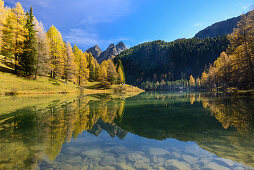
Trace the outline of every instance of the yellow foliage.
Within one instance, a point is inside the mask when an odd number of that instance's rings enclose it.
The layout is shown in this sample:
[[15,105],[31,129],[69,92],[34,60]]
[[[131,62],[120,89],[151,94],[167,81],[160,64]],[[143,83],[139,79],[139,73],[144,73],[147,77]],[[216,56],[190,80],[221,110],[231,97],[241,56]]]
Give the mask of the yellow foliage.
[[125,80],[124,73],[121,67],[120,68],[119,66],[117,71],[119,75],[119,79],[120,83],[125,83]]
[[195,85],[195,80],[193,76],[191,74],[189,82],[190,86],[194,87]]
[[50,46],[50,53],[51,71],[51,77],[54,78],[57,76],[61,77],[64,73],[64,44],[61,33],[58,31],[56,27],[52,25],[48,31],[47,30],[47,34]]

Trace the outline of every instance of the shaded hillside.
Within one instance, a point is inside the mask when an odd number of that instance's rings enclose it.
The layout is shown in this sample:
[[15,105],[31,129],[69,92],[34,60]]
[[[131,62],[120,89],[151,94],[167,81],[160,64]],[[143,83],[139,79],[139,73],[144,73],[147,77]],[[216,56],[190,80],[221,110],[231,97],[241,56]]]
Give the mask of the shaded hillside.
[[156,41],[144,43],[133,47],[129,49],[124,51],[116,57],[115,62],[117,59],[121,59],[125,71],[126,79],[127,83],[135,84],[139,84],[145,81],[159,81],[162,79],[169,81],[176,80],[189,77],[191,74],[195,77],[200,76],[205,67],[216,60],[220,53],[226,49],[229,43],[225,35],[222,37],[215,38],[195,39],[197,38],[189,39],[182,39],[172,42]]
[[[208,27],[203,30],[199,31],[195,36],[194,38],[199,38],[214,37],[212,38],[225,35],[230,34],[234,31],[232,30],[237,27],[237,23],[240,21],[242,16],[238,16],[238,17],[231,18],[223,21],[218,22]],[[250,13],[248,12],[246,15],[247,15]]]

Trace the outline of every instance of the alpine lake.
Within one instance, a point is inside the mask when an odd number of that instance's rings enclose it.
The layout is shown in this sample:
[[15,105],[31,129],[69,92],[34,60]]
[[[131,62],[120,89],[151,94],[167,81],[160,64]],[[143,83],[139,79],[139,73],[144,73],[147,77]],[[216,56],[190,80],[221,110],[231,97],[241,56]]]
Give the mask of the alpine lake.
[[190,169],[241,170],[254,168],[254,97],[233,96],[229,97],[222,96],[218,97],[212,94],[196,93],[149,92],[145,92],[133,97],[116,99],[106,95],[75,96],[69,95],[25,96],[0,96],[0,169],[48,169],[109,170],[156,169],[154,170],[176,169],[185,170]]

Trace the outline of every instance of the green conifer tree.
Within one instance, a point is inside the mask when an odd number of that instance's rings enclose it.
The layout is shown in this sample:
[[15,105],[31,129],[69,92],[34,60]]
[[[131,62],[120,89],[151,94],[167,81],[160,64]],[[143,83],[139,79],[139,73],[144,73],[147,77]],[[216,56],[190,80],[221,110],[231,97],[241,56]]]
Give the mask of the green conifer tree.
[[26,39],[24,42],[24,49],[20,59],[20,71],[23,75],[28,76],[30,76],[34,74],[35,72],[35,68],[37,56],[38,55],[37,48],[36,34],[34,20],[33,12],[33,8],[31,6],[29,14],[27,11],[27,19],[25,27],[28,31],[28,34],[26,35]]

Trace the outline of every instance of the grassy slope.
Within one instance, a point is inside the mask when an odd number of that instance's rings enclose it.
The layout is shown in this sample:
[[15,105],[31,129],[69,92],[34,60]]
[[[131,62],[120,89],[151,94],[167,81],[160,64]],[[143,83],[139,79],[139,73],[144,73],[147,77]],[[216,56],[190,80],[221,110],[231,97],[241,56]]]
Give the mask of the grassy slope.
[[[10,73],[8,73],[0,72],[0,94],[4,95],[5,94],[48,94],[69,93],[79,93],[80,91],[80,87],[72,83],[64,84],[64,82],[60,80],[56,80],[56,82],[60,85],[53,85],[56,83],[48,80],[50,79],[46,77],[40,77],[39,76],[37,80],[33,80],[22,78],[24,77],[19,77]],[[117,93],[126,93],[130,96],[140,93],[142,90],[136,87],[135,87],[128,85],[113,85],[108,89],[103,90],[97,89],[83,89],[83,93],[86,94],[108,93],[110,94]],[[84,86],[87,87],[93,86],[99,83],[97,82],[86,82],[88,83]],[[118,90],[121,89],[121,91]]]
[[41,93],[46,94],[50,94],[64,92],[75,92],[79,91],[79,90],[78,86],[71,83],[65,84],[61,81],[57,80],[59,84],[58,86],[54,85],[54,82],[48,80],[50,79],[46,77],[40,77],[36,80],[30,80],[8,73],[6,73],[0,72],[0,94],[12,93],[17,94],[39,94]]
[[[63,80],[56,80],[50,81],[49,77],[40,77],[36,80],[24,79],[26,78],[16,76],[10,73],[14,71],[13,70],[12,67],[7,66],[5,62],[4,56],[0,55],[0,95],[9,94],[47,94],[70,93],[80,93],[80,87],[72,83],[69,83],[65,84]],[[84,94],[90,94],[107,93],[112,94],[119,93],[119,88],[121,92],[121,93],[125,93],[129,96],[142,92],[142,90],[138,88],[132,86],[126,85],[114,85],[109,88],[111,89],[92,89],[100,82],[88,82],[83,86],[86,87],[82,90]],[[59,85],[54,85],[54,84],[58,84]]]

